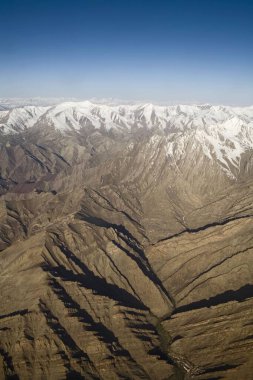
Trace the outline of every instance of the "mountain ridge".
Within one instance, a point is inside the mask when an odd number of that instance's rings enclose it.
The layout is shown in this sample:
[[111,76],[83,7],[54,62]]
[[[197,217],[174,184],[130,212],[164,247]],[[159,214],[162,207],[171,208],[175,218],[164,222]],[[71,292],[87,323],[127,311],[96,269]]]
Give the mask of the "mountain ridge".
[[22,108],[17,108],[7,111],[0,111],[0,132],[4,136],[21,133],[35,127],[40,128],[50,127],[64,134],[71,132],[79,132],[86,129],[113,131],[117,133],[128,134],[140,129],[148,130],[155,129],[168,136],[167,152],[168,156],[180,156],[185,148],[185,144],[192,138],[192,144],[200,144],[205,155],[211,160],[215,157],[224,171],[231,177],[235,178],[235,170],[240,171],[240,163],[241,155],[253,148],[253,107],[236,108],[230,107],[204,105],[184,106],[156,106],[152,104],[138,105],[123,105],[108,106],[104,104],[95,104],[88,101],[83,102],[67,102],[49,107],[26,106]]

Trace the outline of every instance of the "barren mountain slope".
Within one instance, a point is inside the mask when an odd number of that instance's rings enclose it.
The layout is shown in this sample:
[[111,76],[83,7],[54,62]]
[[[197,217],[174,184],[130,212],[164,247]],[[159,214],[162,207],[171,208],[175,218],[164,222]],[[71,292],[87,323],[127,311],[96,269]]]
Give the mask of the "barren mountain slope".
[[0,158],[0,289],[0,379],[182,379],[251,379],[253,368],[253,297],[253,108],[237,109],[228,107],[194,106],[163,107],[150,105],[128,106],[105,106],[85,102],[63,104],[51,107],[26,107],[0,111],[1,135]]

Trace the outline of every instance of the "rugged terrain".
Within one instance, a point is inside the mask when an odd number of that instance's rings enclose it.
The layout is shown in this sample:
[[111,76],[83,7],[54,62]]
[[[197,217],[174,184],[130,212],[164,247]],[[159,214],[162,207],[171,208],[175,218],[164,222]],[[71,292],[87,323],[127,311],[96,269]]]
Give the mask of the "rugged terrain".
[[200,106],[109,105],[86,102],[70,102],[52,106],[5,107],[0,113],[0,339],[0,379],[42,380],[79,379],[200,379],[220,379],[249,380],[253,378],[253,107],[239,108],[206,105]]

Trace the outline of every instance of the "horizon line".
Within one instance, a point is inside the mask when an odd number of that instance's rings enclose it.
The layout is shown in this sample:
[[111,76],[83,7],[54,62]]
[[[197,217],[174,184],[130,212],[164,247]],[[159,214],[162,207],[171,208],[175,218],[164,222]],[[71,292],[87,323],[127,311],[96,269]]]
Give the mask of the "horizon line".
[[[33,97],[0,97],[0,104],[12,105],[11,103],[17,102],[17,104],[13,104],[14,108],[22,107],[27,106],[47,106],[60,104],[70,102],[76,103],[89,102],[93,104],[113,106],[122,105],[146,105],[150,104],[156,106],[170,107],[171,106],[178,106],[182,105],[187,106],[212,106],[233,107],[248,108],[253,107],[253,103],[245,105],[240,105],[233,103],[228,104],[215,102],[193,101],[158,101],[147,99],[122,99],[110,97],[108,98],[99,98],[93,97],[89,98],[69,97],[61,97],[53,96],[49,97],[39,96],[35,96]],[[41,104],[31,104],[34,102],[41,103]],[[22,104],[22,102],[26,103],[28,104]],[[47,104],[42,104],[43,103],[49,103]]]

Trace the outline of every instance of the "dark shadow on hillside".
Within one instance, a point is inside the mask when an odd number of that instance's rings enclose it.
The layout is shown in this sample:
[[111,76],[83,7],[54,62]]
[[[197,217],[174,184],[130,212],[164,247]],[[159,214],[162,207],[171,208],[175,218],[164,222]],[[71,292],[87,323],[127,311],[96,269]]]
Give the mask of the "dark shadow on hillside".
[[195,302],[176,308],[173,314],[175,314],[189,311],[202,308],[208,308],[222,304],[223,304],[234,301],[241,302],[245,301],[245,300],[253,297],[253,285],[249,284],[248,284],[235,291],[233,290],[229,290],[223,293],[217,295],[208,299],[203,299],[199,301]]

